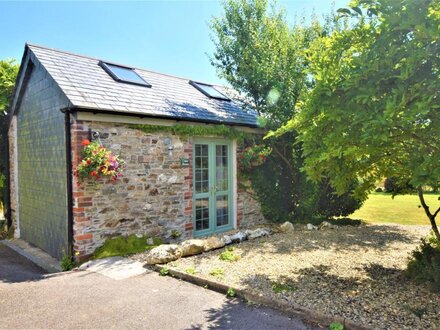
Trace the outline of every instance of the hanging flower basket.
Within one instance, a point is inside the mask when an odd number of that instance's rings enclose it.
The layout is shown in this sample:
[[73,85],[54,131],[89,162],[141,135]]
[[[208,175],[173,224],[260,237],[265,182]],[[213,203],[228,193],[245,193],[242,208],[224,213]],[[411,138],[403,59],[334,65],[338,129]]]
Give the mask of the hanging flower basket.
[[77,175],[82,180],[89,178],[99,179],[101,177],[108,177],[113,180],[116,180],[122,176],[122,172],[125,167],[125,163],[121,158],[105,148],[97,141],[90,142],[88,139],[82,141],[82,145],[84,148],[82,152],[83,157],[77,167]]
[[240,169],[248,172],[251,168],[262,165],[267,159],[267,157],[272,153],[272,149],[263,145],[259,144],[254,146],[248,147],[244,150],[240,157],[239,162]]

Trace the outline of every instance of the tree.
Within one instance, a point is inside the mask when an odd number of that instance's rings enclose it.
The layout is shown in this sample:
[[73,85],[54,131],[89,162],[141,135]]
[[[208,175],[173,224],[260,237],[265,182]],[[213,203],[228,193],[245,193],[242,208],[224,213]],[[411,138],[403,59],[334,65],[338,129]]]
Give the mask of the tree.
[[14,89],[16,77],[17,76],[19,67],[13,59],[0,60],[0,133],[1,135],[0,150],[0,208],[2,208],[5,196],[6,166],[6,146],[5,141],[7,141],[7,136],[5,131],[5,127],[8,108]]
[[314,41],[308,51],[308,57],[310,61],[309,72],[316,83],[297,105],[300,110],[298,114],[276,134],[292,130],[299,132],[299,139],[302,143],[305,159],[304,168],[309,176],[315,180],[328,176],[333,187],[340,193],[345,192],[353,176],[357,176],[363,183],[355,189],[356,194],[364,198],[374,187],[374,183],[385,177],[393,177],[402,182],[408,182],[417,189],[420,201],[436,236],[440,241],[440,235],[435,219],[440,211],[440,207],[432,211],[425,201],[422,185],[438,186],[440,179],[440,104],[439,100],[440,82],[440,46],[439,41],[440,5],[438,0],[363,0],[352,3],[353,7],[339,10],[340,14],[350,16],[353,24],[349,29],[337,31]]
[[[319,36],[339,27],[330,15],[325,24],[320,24],[314,18],[310,26],[296,25],[290,28],[286,22],[284,12],[275,8],[268,9],[268,2],[264,0],[229,0],[224,3],[224,15],[213,20],[211,26],[214,33],[213,39],[216,48],[211,61],[216,68],[220,76],[224,78],[247,99],[249,104],[256,110],[268,129],[277,129],[295,114],[294,106],[303,90],[311,87],[306,70],[308,61],[304,54],[310,43]],[[326,191],[333,195],[335,190],[329,188],[326,180],[316,184],[309,182],[305,174],[301,172],[303,161],[300,145],[295,143],[297,133],[292,131],[285,135],[265,141],[273,150],[266,163],[254,169],[250,175],[253,189],[256,193],[266,216],[274,220],[284,220],[288,218],[302,218],[317,214],[317,205],[320,199],[319,192]]]
[[16,77],[18,73],[19,66],[16,63],[14,59],[9,59],[5,60],[1,60],[0,63],[0,112],[4,114],[7,112],[7,108],[11,99],[15,84]]

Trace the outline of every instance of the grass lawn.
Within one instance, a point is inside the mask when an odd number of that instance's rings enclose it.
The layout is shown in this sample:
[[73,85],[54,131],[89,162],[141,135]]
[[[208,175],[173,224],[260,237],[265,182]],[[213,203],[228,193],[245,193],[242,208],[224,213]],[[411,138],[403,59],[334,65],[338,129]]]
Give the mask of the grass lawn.
[[[408,225],[429,225],[429,221],[422,207],[419,208],[420,202],[417,195],[399,195],[392,198],[390,194],[382,193],[372,193],[362,207],[349,217],[356,219],[361,219],[369,223],[392,223]],[[438,194],[425,194],[425,200],[431,211],[435,210],[439,207]]]

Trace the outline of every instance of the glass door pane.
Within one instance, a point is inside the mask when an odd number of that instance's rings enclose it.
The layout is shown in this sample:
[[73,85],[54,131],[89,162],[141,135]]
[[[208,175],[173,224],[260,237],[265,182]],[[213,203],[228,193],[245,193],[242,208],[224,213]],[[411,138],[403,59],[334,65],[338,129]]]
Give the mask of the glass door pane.
[[204,198],[200,199],[197,199],[195,203],[195,224],[196,230],[204,230],[209,229],[209,198]]
[[194,175],[194,223],[196,232],[207,233],[212,229],[210,223],[211,196],[210,183],[210,144],[194,144],[194,163],[193,167]]
[[216,156],[215,154],[216,160],[216,192],[223,191],[227,191],[229,186],[228,179],[229,175],[228,174],[228,145],[216,145]]
[[229,183],[229,146],[226,144],[216,144],[215,147],[215,218],[215,223],[216,227],[222,227],[226,226],[230,224],[229,213]]
[[195,180],[195,192],[200,193],[209,192],[209,145],[205,144],[195,144],[195,164],[194,168]]
[[224,226],[229,224],[229,213],[228,196],[226,195],[224,196],[217,196],[216,201],[216,225],[217,227]]

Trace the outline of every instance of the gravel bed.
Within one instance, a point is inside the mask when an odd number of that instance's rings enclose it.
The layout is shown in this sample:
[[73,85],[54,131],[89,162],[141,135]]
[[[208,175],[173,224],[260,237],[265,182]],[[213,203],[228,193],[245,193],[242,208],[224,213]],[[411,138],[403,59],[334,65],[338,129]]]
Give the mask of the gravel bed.
[[[296,230],[292,233],[278,233],[271,236],[234,245],[233,253],[240,256],[239,260],[231,262],[219,260],[219,256],[226,248],[179,260],[169,264],[170,268],[190,272],[196,271],[195,275],[204,278],[213,279],[230,286],[254,290],[271,298],[286,300],[325,314],[348,318],[359,324],[377,329],[440,329],[440,295],[430,292],[426,287],[414,284],[408,281],[403,274],[410,252],[420,243],[420,239],[430,231],[428,226],[404,226],[388,225],[348,226],[318,231]],[[224,274],[220,274],[210,275],[211,271],[222,269]]]

